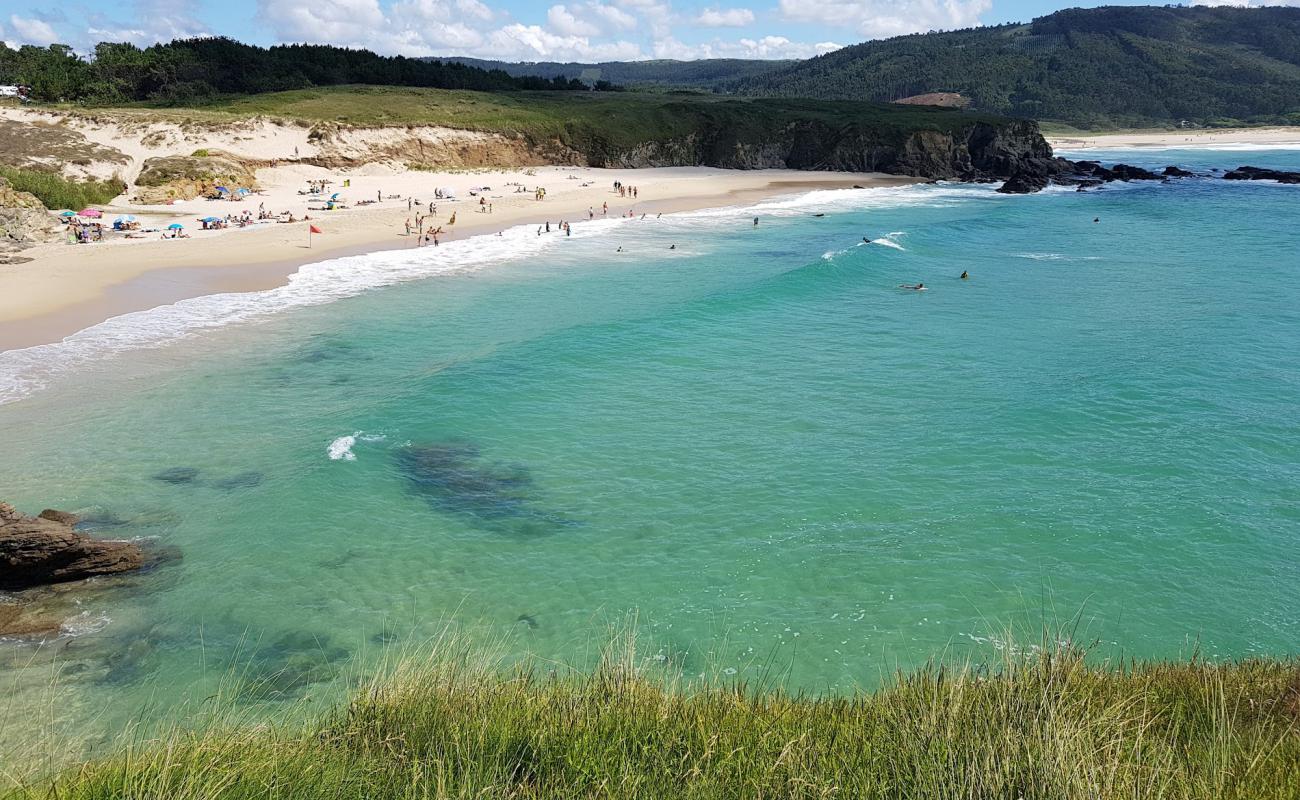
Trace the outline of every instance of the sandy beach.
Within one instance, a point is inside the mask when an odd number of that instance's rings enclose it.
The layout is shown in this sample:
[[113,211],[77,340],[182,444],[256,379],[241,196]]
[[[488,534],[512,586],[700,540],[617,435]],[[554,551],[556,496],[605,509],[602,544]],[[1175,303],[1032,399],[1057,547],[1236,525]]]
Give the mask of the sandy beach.
[[1167,131],[1142,131],[1080,136],[1050,135],[1046,137],[1053,148],[1077,150],[1091,148],[1166,148],[1224,146],[1235,146],[1300,147],[1300,128],[1273,127],[1267,128]]
[[[167,206],[139,206],[120,201],[103,208],[106,221],[120,214],[135,214],[146,229],[164,230],[172,222],[183,224],[190,239],[162,239],[157,231],[140,240],[120,238],[93,244],[45,244],[26,251],[27,263],[0,266],[0,351],[55,341],[110,317],[206,294],[263,290],[282,284],[300,265],[343,255],[421,245],[418,235],[407,235],[405,225],[420,211],[426,228],[442,226],[442,242],[497,232],[520,224],[579,223],[591,217],[669,213],[757,201],[769,197],[821,188],[903,185],[916,179],[879,174],[817,173],[779,170],[734,171],[705,168],[610,170],[579,167],[542,167],[438,173],[371,164],[350,172],[306,165],[275,166],[257,172],[259,191],[240,202],[194,199]],[[258,209],[279,213],[287,210],[300,220],[306,215],[323,232],[308,239],[308,221],[280,224],[273,221],[215,231],[201,231],[197,219]],[[308,181],[325,179],[350,207],[340,211],[310,211],[321,201],[299,193]],[[637,188],[637,198],[623,197],[613,188],[616,181]],[[453,191],[457,200],[434,200],[437,189]],[[534,190],[545,188],[545,198],[537,201]],[[358,208],[356,201],[384,199]]]

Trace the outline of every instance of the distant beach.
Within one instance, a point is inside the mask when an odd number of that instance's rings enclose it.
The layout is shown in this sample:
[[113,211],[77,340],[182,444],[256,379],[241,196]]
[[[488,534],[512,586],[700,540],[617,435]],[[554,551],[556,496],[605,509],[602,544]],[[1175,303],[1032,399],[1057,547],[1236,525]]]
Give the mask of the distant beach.
[[1147,147],[1155,149],[1169,149],[1189,147],[1291,147],[1300,148],[1300,127],[1270,127],[1264,128],[1158,131],[1138,131],[1081,135],[1050,134],[1046,136],[1053,148],[1077,150],[1087,148],[1126,148]]

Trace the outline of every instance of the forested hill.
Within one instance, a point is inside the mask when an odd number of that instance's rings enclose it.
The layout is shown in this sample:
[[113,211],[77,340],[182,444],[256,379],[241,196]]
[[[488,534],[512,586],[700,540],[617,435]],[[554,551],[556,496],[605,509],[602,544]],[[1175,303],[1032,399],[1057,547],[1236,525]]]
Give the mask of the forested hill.
[[502,62],[463,57],[448,57],[440,60],[488,70],[500,70],[512,76],[536,76],[549,79],[559,77],[580,79],[588,83],[604,81],[614,85],[628,87],[659,87],[712,89],[723,84],[766,73],[798,63],[792,60],[710,59],[692,61],[662,60],[587,63],[569,62]]
[[282,45],[267,48],[244,44],[224,37],[177,40],[144,48],[125,43],[100,43],[89,58],[83,58],[66,45],[10,47],[0,41],[0,84],[29,85],[34,99],[107,105],[140,102],[181,105],[226,95],[243,95],[312,87],[357,84],[491,91],[586,89],[584,84],[559,78],[517,77],[500,71],[415,58],[387,57],[368,51],[324,45]]
[[799,96],[832,99],[892,100],[930,92],[958,92],[972,100],[975,109],[1097,128],[1162,124],[1180,121],[1300,124],[1300,8],[1160,7],[1106,7],[1066,10],[1022,24],[906,36],[856,45],[787,67],[724,84],[724,90],[760,96]]

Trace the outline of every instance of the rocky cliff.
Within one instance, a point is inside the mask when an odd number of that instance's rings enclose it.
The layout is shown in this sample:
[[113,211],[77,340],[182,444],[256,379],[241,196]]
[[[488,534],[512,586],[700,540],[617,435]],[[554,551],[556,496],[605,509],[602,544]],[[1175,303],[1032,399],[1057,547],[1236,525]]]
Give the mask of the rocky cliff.
[[1017,120],[994,122],[974,117],[968,124],[948,130],[921,128],[909,130],[891,126],[853,125],[836,127],[818,120],[794,122],[770,131],[738,133],[723,126],[712,128],[701,126],[699,130],[680,137],[647,141],[631,146],[618,146],[576,133],[569,144],[578,160],[591,166],[628,168],[683,166],[707,166],[737,169],[779,168],[840,171],[874,171],[936,179],[975,181],[1005,179],[1029,166],[1053,161],[1051,150],[1034,122]]

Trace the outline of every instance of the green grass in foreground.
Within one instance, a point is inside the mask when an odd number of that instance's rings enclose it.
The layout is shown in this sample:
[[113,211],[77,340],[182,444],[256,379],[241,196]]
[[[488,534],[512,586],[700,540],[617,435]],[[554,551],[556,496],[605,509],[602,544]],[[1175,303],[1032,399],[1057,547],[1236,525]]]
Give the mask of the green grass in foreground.
[[0,176],[6,179],[15,190],[33,193],[50,210],[63,209],[80,210],[89,206],[106,204],[123,192],[126,186],[119,180],[99,181],[75,181],[67,179],[56,173],[0,166]]
[[443,643],[434,661],[409,662],[357,691],[350,703],[312,722],[215,726],[154,737],[140,736],[119,754],[17,790],[9,798],[371,798],[1080,798],[1294,798],[1300,796],[1300,663],[1258,659],[1234,664],[1158,663],[1092,667],[1077,650],[1063,649],[1008,659],[996,668],[930,668],[899,677],[876,693],[820,698],[741,686],[682,685],[635,670],[632,659],[608,660],[590,675],[557,675],[483,659],[467,647]]

